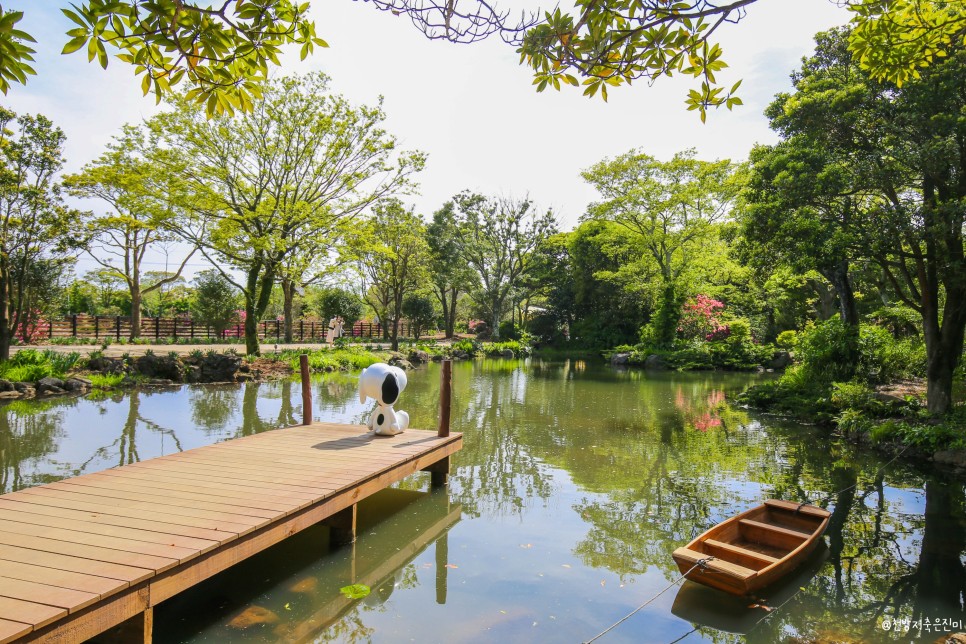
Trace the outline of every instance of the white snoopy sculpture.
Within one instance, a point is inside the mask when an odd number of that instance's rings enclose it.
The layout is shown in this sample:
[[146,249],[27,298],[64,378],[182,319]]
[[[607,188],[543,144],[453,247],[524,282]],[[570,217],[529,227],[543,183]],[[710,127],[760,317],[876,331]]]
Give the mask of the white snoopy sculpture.
[[409,426],[409,413],[392,409],[407,384],[407,379],[405,371],[397,367],[382,363],[376,363],[361,371],[359,383],[359,395],[361,403],[365,403],[367,398],[374,398],[378,404],[369,417],[368,426],[376,435],[391,436],[402,433]]

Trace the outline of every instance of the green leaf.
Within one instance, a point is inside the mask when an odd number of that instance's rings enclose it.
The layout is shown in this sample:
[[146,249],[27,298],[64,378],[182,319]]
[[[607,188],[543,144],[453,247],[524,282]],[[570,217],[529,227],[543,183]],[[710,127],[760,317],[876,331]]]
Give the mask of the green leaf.
[[363,584],[354,584],[340,588],[340,593],[350,599],[363,599],[371,593],[371,588]]
[[74,38],[67,43],[64,47],[61,53],[64,54],[69,54],[74,52],[78,50],[86,44],[87,40],[86,36],[80,36]]

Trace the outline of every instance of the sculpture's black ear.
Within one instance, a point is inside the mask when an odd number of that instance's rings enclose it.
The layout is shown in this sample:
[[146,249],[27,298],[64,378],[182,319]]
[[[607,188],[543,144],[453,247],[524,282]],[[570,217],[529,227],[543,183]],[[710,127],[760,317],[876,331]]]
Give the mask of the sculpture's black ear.
[[393,374],[390,373],[386,375],[382,384],[382,399],[384,404],[391,405],[397,400],[400,392],[396,378]]

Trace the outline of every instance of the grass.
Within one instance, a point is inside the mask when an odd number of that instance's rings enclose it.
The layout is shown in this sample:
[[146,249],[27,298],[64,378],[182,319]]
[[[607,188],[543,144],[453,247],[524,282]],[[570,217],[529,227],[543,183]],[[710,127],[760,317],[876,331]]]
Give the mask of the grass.
[[8,360],[0,364],[0,378],[16,382],[35,382],[46,377],[53,377],[62,378],[80,362],[80,356],[78,352],[62,353],[49,350],[41,351],[30,349],[25,349],[19,351]]
[[[386,352],[376,352],[368,351],[359,347],[348,347],[337,349],[324,349],[307,352],[309,367],[311,372],[339,371],[351,371],[360,370],[378,362],[386,362],[390,355]],[[306,352],[297,350],[281,351],[280,359],[288,362],[294,371],[298,372],[300,368],[300,355]]]
[[120,386],[125,377],[123,374],[108,374],[92,373],[86,377],[91,383],[94,390],[108,390],[116,388]]

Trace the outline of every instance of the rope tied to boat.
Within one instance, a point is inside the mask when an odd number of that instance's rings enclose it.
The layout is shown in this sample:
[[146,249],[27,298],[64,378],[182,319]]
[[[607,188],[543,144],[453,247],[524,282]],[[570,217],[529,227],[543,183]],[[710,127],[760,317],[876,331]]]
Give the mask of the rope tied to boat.
[[609,627],[592,638],[582,644],[590,644],[609,632],[624,622],[651,603],[688,576],[692,572],[696,569],[700,568],[705,571],[709,562],[716,558],[713,556],[708,556],[697,561],[688,571],[684,573],[659,592]]

